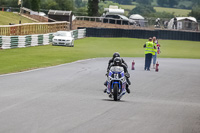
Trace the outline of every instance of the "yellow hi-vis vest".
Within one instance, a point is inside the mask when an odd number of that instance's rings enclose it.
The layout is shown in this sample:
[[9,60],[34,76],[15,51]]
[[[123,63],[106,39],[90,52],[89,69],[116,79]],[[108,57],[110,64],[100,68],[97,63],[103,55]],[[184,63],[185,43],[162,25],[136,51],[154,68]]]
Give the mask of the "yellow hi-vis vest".
[[155,55],[154,49],[154,45],[153,42],[146,42],[145,54],[147,54],[152,53],[150,54]]

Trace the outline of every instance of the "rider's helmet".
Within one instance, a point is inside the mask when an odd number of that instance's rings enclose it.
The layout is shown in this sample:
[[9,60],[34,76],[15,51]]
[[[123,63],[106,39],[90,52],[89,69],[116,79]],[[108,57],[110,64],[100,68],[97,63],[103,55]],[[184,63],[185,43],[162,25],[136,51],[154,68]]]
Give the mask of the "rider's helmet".
[[120,54],[117,52],[116,51],[113,55],[113,59],[116,57],[120,57]]
[[114,60],[114,65],[116,66],[120,66],[122,63],[122,61],[120,57],[116,57]]

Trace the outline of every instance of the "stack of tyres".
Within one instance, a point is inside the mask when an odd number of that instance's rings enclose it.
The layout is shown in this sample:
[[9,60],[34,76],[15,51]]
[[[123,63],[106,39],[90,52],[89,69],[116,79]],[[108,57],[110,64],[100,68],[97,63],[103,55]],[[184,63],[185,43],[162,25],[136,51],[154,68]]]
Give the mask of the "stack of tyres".
[[38,45],[43,45],[43,35],[38,35]]
[[71,31],[73,32],[74,39],[78,39],[78,30]]
[[18,46],[16,47],[21,48],[25,47],[26,43],[25,42],[25,36],[18,36]]
[[0,36],[0,50],[2,46],[2,36]]
[[53,37],[54,37],[52,33],[50,34],[49,35],[49,42],[52,42]]
[[18,46],[18,40],[19,42],[18,36],[11,36],[10,39],[11,37],[10,44],[11,46],[9,47],[13,48],[17,48]]
[[25,46],[27,47],[31,46],[31,42],[32,40],[31,35],[27,35],[25,38]]

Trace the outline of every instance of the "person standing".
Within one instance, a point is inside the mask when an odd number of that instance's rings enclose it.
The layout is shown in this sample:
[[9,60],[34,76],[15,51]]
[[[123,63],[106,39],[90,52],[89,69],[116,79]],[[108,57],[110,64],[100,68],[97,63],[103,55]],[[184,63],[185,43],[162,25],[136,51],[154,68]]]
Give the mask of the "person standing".
[[148,42],[146,42],[146,45],[145,43],[143,47],[145,48],[145,65],[144,70],[146,70],[150,71],[150,66],[152,58],[152,54],[154,54],[154,50],[155,46],[153,45],[152,38],[149,38]]
[[155,35],[153,38],[153,44],[155,48],[154,50],[153,48],[154,54],[152,54],[153,64],[153,69],[155,69],[155,67],[157,56],[157,41]]
[[174,17],[173,26],[172,27],[173,29],[177,29],[177,19],[178,18]]

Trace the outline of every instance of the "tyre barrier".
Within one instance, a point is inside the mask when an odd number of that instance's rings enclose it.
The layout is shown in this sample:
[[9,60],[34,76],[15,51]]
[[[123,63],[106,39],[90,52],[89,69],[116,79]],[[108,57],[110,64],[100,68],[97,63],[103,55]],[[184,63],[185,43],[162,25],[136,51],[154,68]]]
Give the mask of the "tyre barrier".
[[85,38],[86,36],[86,29],[78,29],[77,32],[78,30],[78,34],[77,39]]
[[19,48],[27,47],[32,46],[46,45],[52,42],[52,34],[54,33],[49,33],[51,34],[34,35],[17,36],[0,36],[0,46],[2,49]]
[[135,29],[122,29],[104,28],[86,28],[86,36],[89,37],[121,37],[136,38],[147,39],[147,38],[155,36],[160,39],[177,40],[183,40],[196,41],[200,41],[200,32],[188,31],[169,30],[153,30]]
[[[20,48],[34,46],[47,45],[51,43],[54,36],[53,37],[53,33],[49,33],[49,34],[30,35],[20,36],[0,36],[0,49],[5,49],[16,48]],[[77,29],[79,30],[74,30],[72,31],[75,39],[85,38],[86,34],[86,29]]]

